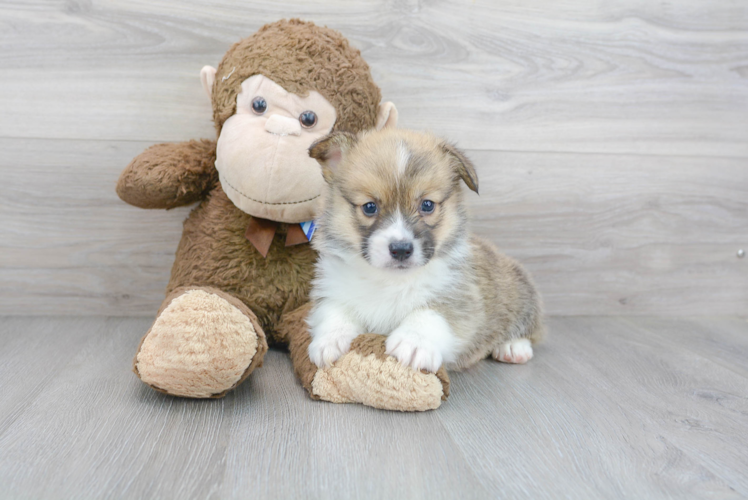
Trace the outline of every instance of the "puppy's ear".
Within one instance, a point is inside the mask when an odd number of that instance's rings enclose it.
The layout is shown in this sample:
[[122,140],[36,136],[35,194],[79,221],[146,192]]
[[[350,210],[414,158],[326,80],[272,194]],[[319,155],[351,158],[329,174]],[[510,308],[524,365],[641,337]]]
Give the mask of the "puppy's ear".
[[454,146],[446,143],[441,146],[442,148],[449,157],[457,173],[460,177],[470,189],[477,193],[479,192],[478,186],[478,178],[472,163],[465,155],[465,154]]
[[357,141],[356,136],[347,132],[334,132],[313,143],[309,148],[309,156],[317,160],[321,164],[323,176],[326,182],[331,183],[345,155]]

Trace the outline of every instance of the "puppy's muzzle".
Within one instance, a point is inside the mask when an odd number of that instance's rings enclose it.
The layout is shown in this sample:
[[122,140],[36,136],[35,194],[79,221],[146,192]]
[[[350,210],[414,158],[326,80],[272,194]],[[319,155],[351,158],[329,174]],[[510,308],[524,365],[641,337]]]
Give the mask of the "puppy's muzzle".
[[404,261],[411,257],[413,253],[414,247],[412,242],[408,241],[398,241],[389,244],[389,251],[392,258],[398,261]]

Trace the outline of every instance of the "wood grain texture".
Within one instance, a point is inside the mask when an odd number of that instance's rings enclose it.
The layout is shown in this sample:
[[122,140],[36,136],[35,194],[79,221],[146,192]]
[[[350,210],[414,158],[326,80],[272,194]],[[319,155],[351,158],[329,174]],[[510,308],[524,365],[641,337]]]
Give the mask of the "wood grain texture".
[[168,212],[136,210],[117,201],[113,189],[119,173],[134,155],[156,142],[213,136],[210,108],[197,77],[203,64],[217,64],[230,44],[277,18],[299,16],[340,30],[363,52],[386,98],[398,104],[402,126],[430,129],[456,142],[474,158],[481,176],[482,197],[471,198],[476,230],[525,263],[534,275],[551,314],[748,314],[748,259],[736,259],[736,251],[748,245],[748,10],[740,0],[686,1],[675,5],[638,0],[618,2],[420,1],[315,2],[159,1],[32,0],[2,2],[0,16],[0,99],[0,313],[152,315],[159,306],[187,208]]
[[0,147],[5,153],[0,159],[0,173],[5,181],[0,188],[0,239],[3,247],[0,253],[0,308],[3,312],[22,311],[32,314],[76,314],[85,310],[93,314],[154,314],[162,299],[188,207],[168,211],[135,209],[120,201],[114,190],[119,173],[130,160],[150,144],[138,142],[0,139]]
[[240,388],[221,400],[195,401],[169,397],[146,388],[130,371],[130,357],[150,321],[145,318],[63,317],[0,317],[0,361],[0,478],[4,498],[274,498],[408,498],[744,498],[748,493],[748,458],[747,376],[743,354],[748,346],[748,321],[732,318],[702,318],[695,320],[620,317],[550,318],[551,336],[528,365],[516,366],[485,360],[466,372],[452,374],[453,391],[449,400],[438,410],[421,414],[391,413],[365,407],[311,401],[295,379],[286,353],[270,350],[264,364]]
[[[734,251],[742,246],[748,248],[748,170],[740,159],[468,151],[478,167],[482,196],[468,195],[476,232],[494,241],[503,251],[522,261],[534,276],[551,314],[667,314],[672,315],[745,314],[748,300],[748,259],[738,259]],[[0,258],[0,312],[38,314],[123,314],[152,315],[159,307],[187,209],[142,211],[119,202],[113,188],[121,167],[148,143],[130,142],[0,139],[5,156],[0,159],[0,174],[6,182],[0,186],[0,241],[4,242]]]
[[748,169],[744,160],[691,157],[669,157],[534,153],[479,152],[470,152],[480,170],[482,196],[470,198],[476,232],[494,241],[502,250],[523,262],[534,276],[551,314],[599,314],[622,313],[667,315],[748,314],[748,259],[737,258],[736,249],[748,246]]
[[[745,493],[745,476],[741,474],[743,439],[723,445],[748,424],[744,415],[727,414],[717,401],[718,387],[732,394],[740,407],[745,393],[745,381],[699,357],[698,361],[705,373],[697,373],[692,366],[694,358],[681,350],[662,349],[681,343],[675,326],[641,335],[632,335],[638,318],[623,325],[618,318],[600,318],[567,318],[551,321],[552,335],[548,343],[537,350],[525,373],[518,373],[517,366],[482,364],[454,379],[455,390],[463,392],[462,403],[470,406],[470,417],[457,417],[465,410],[460,404],[449,404],[440,415],[454,440],[461,443],[465,459],[478,471],[485,487],[506,492],[508,498],[680,498],[736,498]],[[485,437],[496,434],[500,433],[500,445]],[[717,429],[715,436],[702,434],[703,428]],[[716,462],[704,461],[704,455],[718,455]],[[727,385],[713,382],[718,377]],[[495,413],[496,420],[485,417]],[[552,483],[554,492],[547,492]]]
[[72,0],[64,2],[5,2],[1,22],[14,28],[4,32],[2,66],[14,76],[0,81],[0,105],[6,118],[0,123],[0,136],[165,141],[212,135],[209,108],[196,76],[204,64],[216,65],[230,44],[277,18],[299,16],[341,30],[363,52],[387,98],[399,105],[404,126],[433,129],[472,149],[748,156],[748,89],[748,13],[740,0],[678,2],[678,6],[633,0],[605,5],[591,1],[534,3],[481,1],[393,2],[377,0],[355,3],[338,0],[321,2],[151,1],[101,1]]

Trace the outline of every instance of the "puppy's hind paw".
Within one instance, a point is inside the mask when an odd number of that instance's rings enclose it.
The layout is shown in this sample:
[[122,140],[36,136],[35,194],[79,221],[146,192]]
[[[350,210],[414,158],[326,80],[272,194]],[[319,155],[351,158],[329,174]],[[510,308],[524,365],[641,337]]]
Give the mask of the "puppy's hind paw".
[[493,358],[501,362],[519,364],[523,364],[529,361],[533,356],[533,349],[530,339],[520,338],[511,340],[497,347],[492,353]]

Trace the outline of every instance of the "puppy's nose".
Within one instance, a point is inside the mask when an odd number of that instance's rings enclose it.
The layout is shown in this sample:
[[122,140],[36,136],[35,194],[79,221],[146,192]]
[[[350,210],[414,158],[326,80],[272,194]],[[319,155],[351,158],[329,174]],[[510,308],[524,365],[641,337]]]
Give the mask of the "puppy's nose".
[[390,253],[393,258],[399,261],[403,261],[407,259],[412,255],[413,251],[413,246],[412,242],[408,241],[399,241],[397,242],[390,243],[389,248]]
[[299,136],[301,132],[301,127],[298,120],[276,114],[271,116],[270,116],[265,125],[265,130],[270,133],[282,136],[291,135]]

